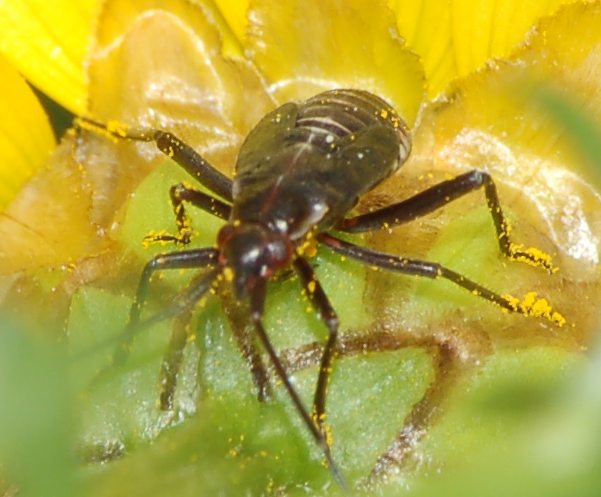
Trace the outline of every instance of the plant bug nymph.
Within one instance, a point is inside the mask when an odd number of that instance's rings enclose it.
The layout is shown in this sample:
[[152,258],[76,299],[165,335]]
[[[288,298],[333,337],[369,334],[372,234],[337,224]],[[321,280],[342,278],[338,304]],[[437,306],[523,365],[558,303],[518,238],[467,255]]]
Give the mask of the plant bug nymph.
[[[511,242],[508,228],[492,178],[485,172],[474,170],[433,186],[414,196],[370,213],[347,217],[360,198],[397,170],[406,160],[412,148],[408,128],[392,107],[376,95],[358,89],[340,89],[321,93],[300,104],[287,103],[265,116],[249,134],[240,149],[233,180],[225,176],[174,135],[158,130],[121,130],[84,118],[79,119],[79,126],[108,133],[120,139],[152,142],[216,196],[179,184],[171,188],[171,199],[176,217],[177,231],[176,235],[155,235],[151,240],[187,243],[190,237],[189,222],[184,207],[187,202],[225,220],[215,247],[181,250],[156,256],[145,266],[130,313],[129,323],[117,360],[123,360],[136,329],[190,310],[219,277],[232,283],[236,299],[246,299],[251,307],[248,319],[301,418],[325,456],[334,478],[344,488],[346,483],[331,454],[325,423],[327,387],[338,340],[338,318],[307,257],[307,247],[315,241],[340,254],[384,270],[437,279],[443,278],[508,311],[545,318],[561,326],[565,320],[541,299],[521,300],[495,293],[440,264],[383,253],[355,245],[330,234],[330,230],[355,233],[387,228],[414,220],[472,191],[483,188],[502,254],[507,257],[552,270],[550,259],[535,249],[524,250]],[[306,292],[327,328],[329,335],[323,348],[311,411],[304,405],[271,343],[263,324],[264,306],[267,284],[279,271],[291,268],[297,273]],[[144,321],[141,316],[151,277],[157,270],[202,268],[206,271],[164,311]],[[265,372],[259,366],[253,372],[260,391],[267,380]]]

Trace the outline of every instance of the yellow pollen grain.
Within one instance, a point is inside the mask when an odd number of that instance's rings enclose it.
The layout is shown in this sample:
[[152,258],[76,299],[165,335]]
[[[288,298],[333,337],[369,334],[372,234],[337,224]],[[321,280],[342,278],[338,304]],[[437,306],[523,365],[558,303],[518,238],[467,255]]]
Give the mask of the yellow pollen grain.
[[512,259],[537,267],[542,267],[552,272],[556,272],[558,269],[552,265],[552,257],[548,254],[537,248],[533,247],[525,248],[521,245],[512,243],[510,246],[510,255]]
[[232,282],[234,278],[234,274],[232,268],[228,267],[225,267],[223,271],[223,273],[224,277],[227,282]]
[[564,326],[567,322],[564,316],[559,313],[555,310],[551,315],[551,320],[560,327]]
[[314,257],[317,253],[317,244],[311,233],[309,233],[306,238],[304,242],[299,245],[296,249],[297,254],[300,256]]
[[162,239],[167,235],[166,231],[163,230],[159,231],[151,231],[142,239],[142,244],[144,248],[148,248],[150,245],[158,243],[162,246],[169,245],[168,241]]
[[503,293],[502,298],[508,303],[512,310],[517,311],[520,307],[520,300],[517,298],[509,294],[504,294]]
[[106,130],[115,135],[123,138],[127,137],[128,131],[128,126],[115,120],[109,120],[106,124]]
[[308,290],[310,293],[314,293],[316,288],[316,282],[313,280],[311,280],[307,285]]
[[326,441],[326,444],[330,447],[332,447],[334,440],[334,438],[331,429],[328,425],[324,425],[323,430],[324,428],[324,433]]
[[539,298],[537,292],[529,292],[520,300],[510,295],[503,295],[503,297],[514,311],[518,312],[527,316],[545,318],[560,327],[564,326],[566,323],[566,319],[558,312],[554,310],[545,298]]

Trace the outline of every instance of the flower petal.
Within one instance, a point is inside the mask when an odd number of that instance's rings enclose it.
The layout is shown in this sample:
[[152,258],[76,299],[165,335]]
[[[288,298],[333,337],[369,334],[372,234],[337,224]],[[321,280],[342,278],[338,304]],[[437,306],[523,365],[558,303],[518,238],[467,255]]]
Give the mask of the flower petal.
[[46,115],[37,98],[25,81],[14,69],[8,61],[0,55],[0,106],[1,110],[0,119],[0,210],[4,207],[27,179],[44,164],[55,143],[54,137]]
[[86,257],[91,258],[106,248],[107,242],[105,234],[98,226],[91,223],[89,214],[92,195],[89,181],[82,170],[81,165],[74,161],[72,156],[73,140],[69,138],[64,140],[52,155],[45,168],[23,187],[0,217],[0,274],[5,275],[40,267],[62,266],[68,272],[71,263]]
[[96,49],[89,62],[91,84],[89,110],[96,118],[107,120],[121,119],[136,125],[189,128],[197,131],[190,144],[206,149],[211,147],[208,143],[233,133],[244,135],[273,105],[258,74],[252,64],[237,58],[234,62],[222,54],[227,33],[223,34],[221,23],[213,18],[214,13],[197,4],[179,0],[165,2],[158,0],[152,2],[135,0],[126,3],[108,0],[105,4],[99,23]]
[[86,83],[84,60],[90,44],[96,8],[100,0],[79,0],[75,2],[68,0],[49,2],[42,0],[4,0],[0,5],[0,49],[15,65],[25,77],[37,87],[65,107],[75,113],[82,113],[85,107]]
[[279,101],[304,99],[320,91],[340,87],[356,87],[372,91],[389,99],[409,124],[413,123],[423,97],[423,70],[417,57],[405,48],[393,25],[394,21],[383,4],[358,0],[334,0],[326,2],[318,0],[293,0],[275,3],[267,0],[257,0],[251,4],[249,32],[247,43],[250,54],[272,85],[272,89]]
[[521,41],[527,32],[540,17],[555,12],[560,5],[567,3],[572,3],[564,0],[545,0],[534,2],[521,2],[517,0],[481,0],[476,7],[473,0],[454,0],[451,25],[455,59],[459,76],[465,75],[482,65],[488,58],[507,56],[512,48]]
[[405,39],[409,47],[420,55],[426,75],[428,90],[432,97],[441,91],[456,74],[456,66],[453,54],[453,46],[451,42],[451,19],[452,9],[448,0],[388,0],[388,4],[396,13],[399,32]]
[[560,5],[573,2],[562,0],[544,0],[536,2],[520,2],[516,0],[455,0],[451,2],[444,0],[389,0],[389,4],[396,12],[399,31],[406,38],[408,45],[422,57],[428,81],[429,93],[432,97],[438,94],[457,76],[462,77],[482,66],[489,58],[507,57],[540,17],[555,12]]
[[246,14],[249,6],[250,0],[215,0],[215,1],[227,23],[235,35],[237,36],[238,40],[243,40],[247,25],[247,19]]

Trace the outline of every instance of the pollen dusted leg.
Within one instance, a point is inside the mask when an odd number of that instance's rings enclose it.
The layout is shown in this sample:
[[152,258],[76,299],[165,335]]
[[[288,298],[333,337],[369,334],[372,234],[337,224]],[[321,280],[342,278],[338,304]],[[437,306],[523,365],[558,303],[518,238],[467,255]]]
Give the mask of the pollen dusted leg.
[[522,261],[532,265],[542,267],[550,272],[554,269],[549,256],[538,250],[532,249],[524,250],[510,241],[508,225],[503,213],[494,181],[488,173],[482,171],[474,170],[449,180],[442,182],[427,189],[410,198],[397,203],[369,213],[342,220],[336,228],[342,231],[353,233],[371,231],[387,227],[391,227],[412,221],[429,213],[483,186],[487,204],[491,214],[495,228],[500,249],[503,254],[510,259]]
[[293,262],[303,284],[305,290],[313,305],[320,315],[322,320],[326,325],[328,329],[329,335],[321,357],[319,373],[314,395],[313,414],[316,423],[325,436],[324,425],[326,410],[326,406],[327,389],[331,372],[331,367],[335,354],[337,343],[339,321],[335,311],[331,305],[327,296],[316,277],[315,273],[311,265],[303,257],[299,257]]
[[320,233],[317,237],[319,241],[334,251],[380,269],[435,279],[441,278],[446,279],[465,289],[474,295],[498,305],[507,311],[519,313],[526,316],[541,317],[546,319],[561,327],[565,324],[565,318],[559,313],[554,311],[544,299],[537,299],[534,293],[528,294],[523,301],[507,295],[500,295],[437,263],[426,261],[411,259],[375,251],[349,243],[325,233]]
[[170,197],[176,220],[177,235],[173,235],[161,233],[157,234],[152,234],[145,236],[144,241],[149,243],[158,242],[173,242],[177,244],[185,245],[189,243],[192,235],[191,223],[184,207],[184,201],[211,214],[222,219],[228,220],[231,210],[231,206],[210,195],[196,189],[189,187],[182,183],[178,183],[170,188]]
[[[417,348],[430,351],[435,376],[420,400],[415,403],[405,418],[395,437],[383,453],[377,458],[370,474],[362,481],[369,486],[411,463],[417,443],[425,436],[441,414],[441,405],[460,378],[474,368],[476,362],[491,353],[490,339],[487,335],[468,330],[464,336],[437,337],[399,330],[384,330],[376,328],[366,332],[349,332],[341,335],[337,344],[337,354],[346,358],[381,352],[398,351],[408,348]],[[313,342],[300,347],[282,351],[280,356],[290,374],[319,364],[325,348],[322,342]]]
[[[150,260],[145,266],[139,281],[136,296],[130,310],[128,325],[123,334],[121,341],[115,353],[114,364],[123,364],[127,358],[134,334],[140,329],[150,324],[164,320],[184,310],[188,307],[190,299],[196,298],[197,294],[204,294],[207,290],[219,271],[215,266],[217,258],[217,250],[213,248],[187,250],[159,255]],[[146,300],[151,277],[157,271],[169,269],[192,269],[195,268],[214,268],[208,275],[202,274],[202,278],[198,281],[194,279],[186,294],[174,300],[171,306],[154,316],[142,321],[140,318],[142,309]],[[212,279],[207,277],[211,275]]]
[[115,139],[122,140],[145,142],[154,142],[159,150],[172,159],[192,176],[198,182],[225,200],[232,201],[232,180],[213,166],[191,147],[171,133],[153,129],[130,129],[126,125],[116,124],[104,124],[89,118],[78,117],[74,124],[80,128],[106,135],[107,134]]
[[322,430],[321,431],[310,415],[298,393],[292,384],[289,377],[266,332],[263,323],[264,307],[266,292],[266,281],[260,279],[254,287],[250,295],[251,317],[257,335],[269,357],[280,380],[283,384],[293,404],[309,430],[316,444],[322,451],[326,459],[329,468],[333,476],[342,489],[346,490],[348,486],[344,477],[334,460],[326,437]]

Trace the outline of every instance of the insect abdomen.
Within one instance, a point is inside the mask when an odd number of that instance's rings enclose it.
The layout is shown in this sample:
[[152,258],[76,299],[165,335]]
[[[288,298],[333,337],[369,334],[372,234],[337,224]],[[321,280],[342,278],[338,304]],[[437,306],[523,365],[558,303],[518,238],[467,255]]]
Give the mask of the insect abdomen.
[[309,143],[322,149],[327,153],[336,148],[336,142],[340,139],[373,125],[382,124],[392,127],[397,133],[399,140],[399,164],[403,163],[410,151],[411,145],[409,131],[406,125],[396,112],[387,102],[373,94],[365,91],[352,89],[340,89],[321,93],[307,100],[299,109],[295,129],[289,134],[289,143]]

